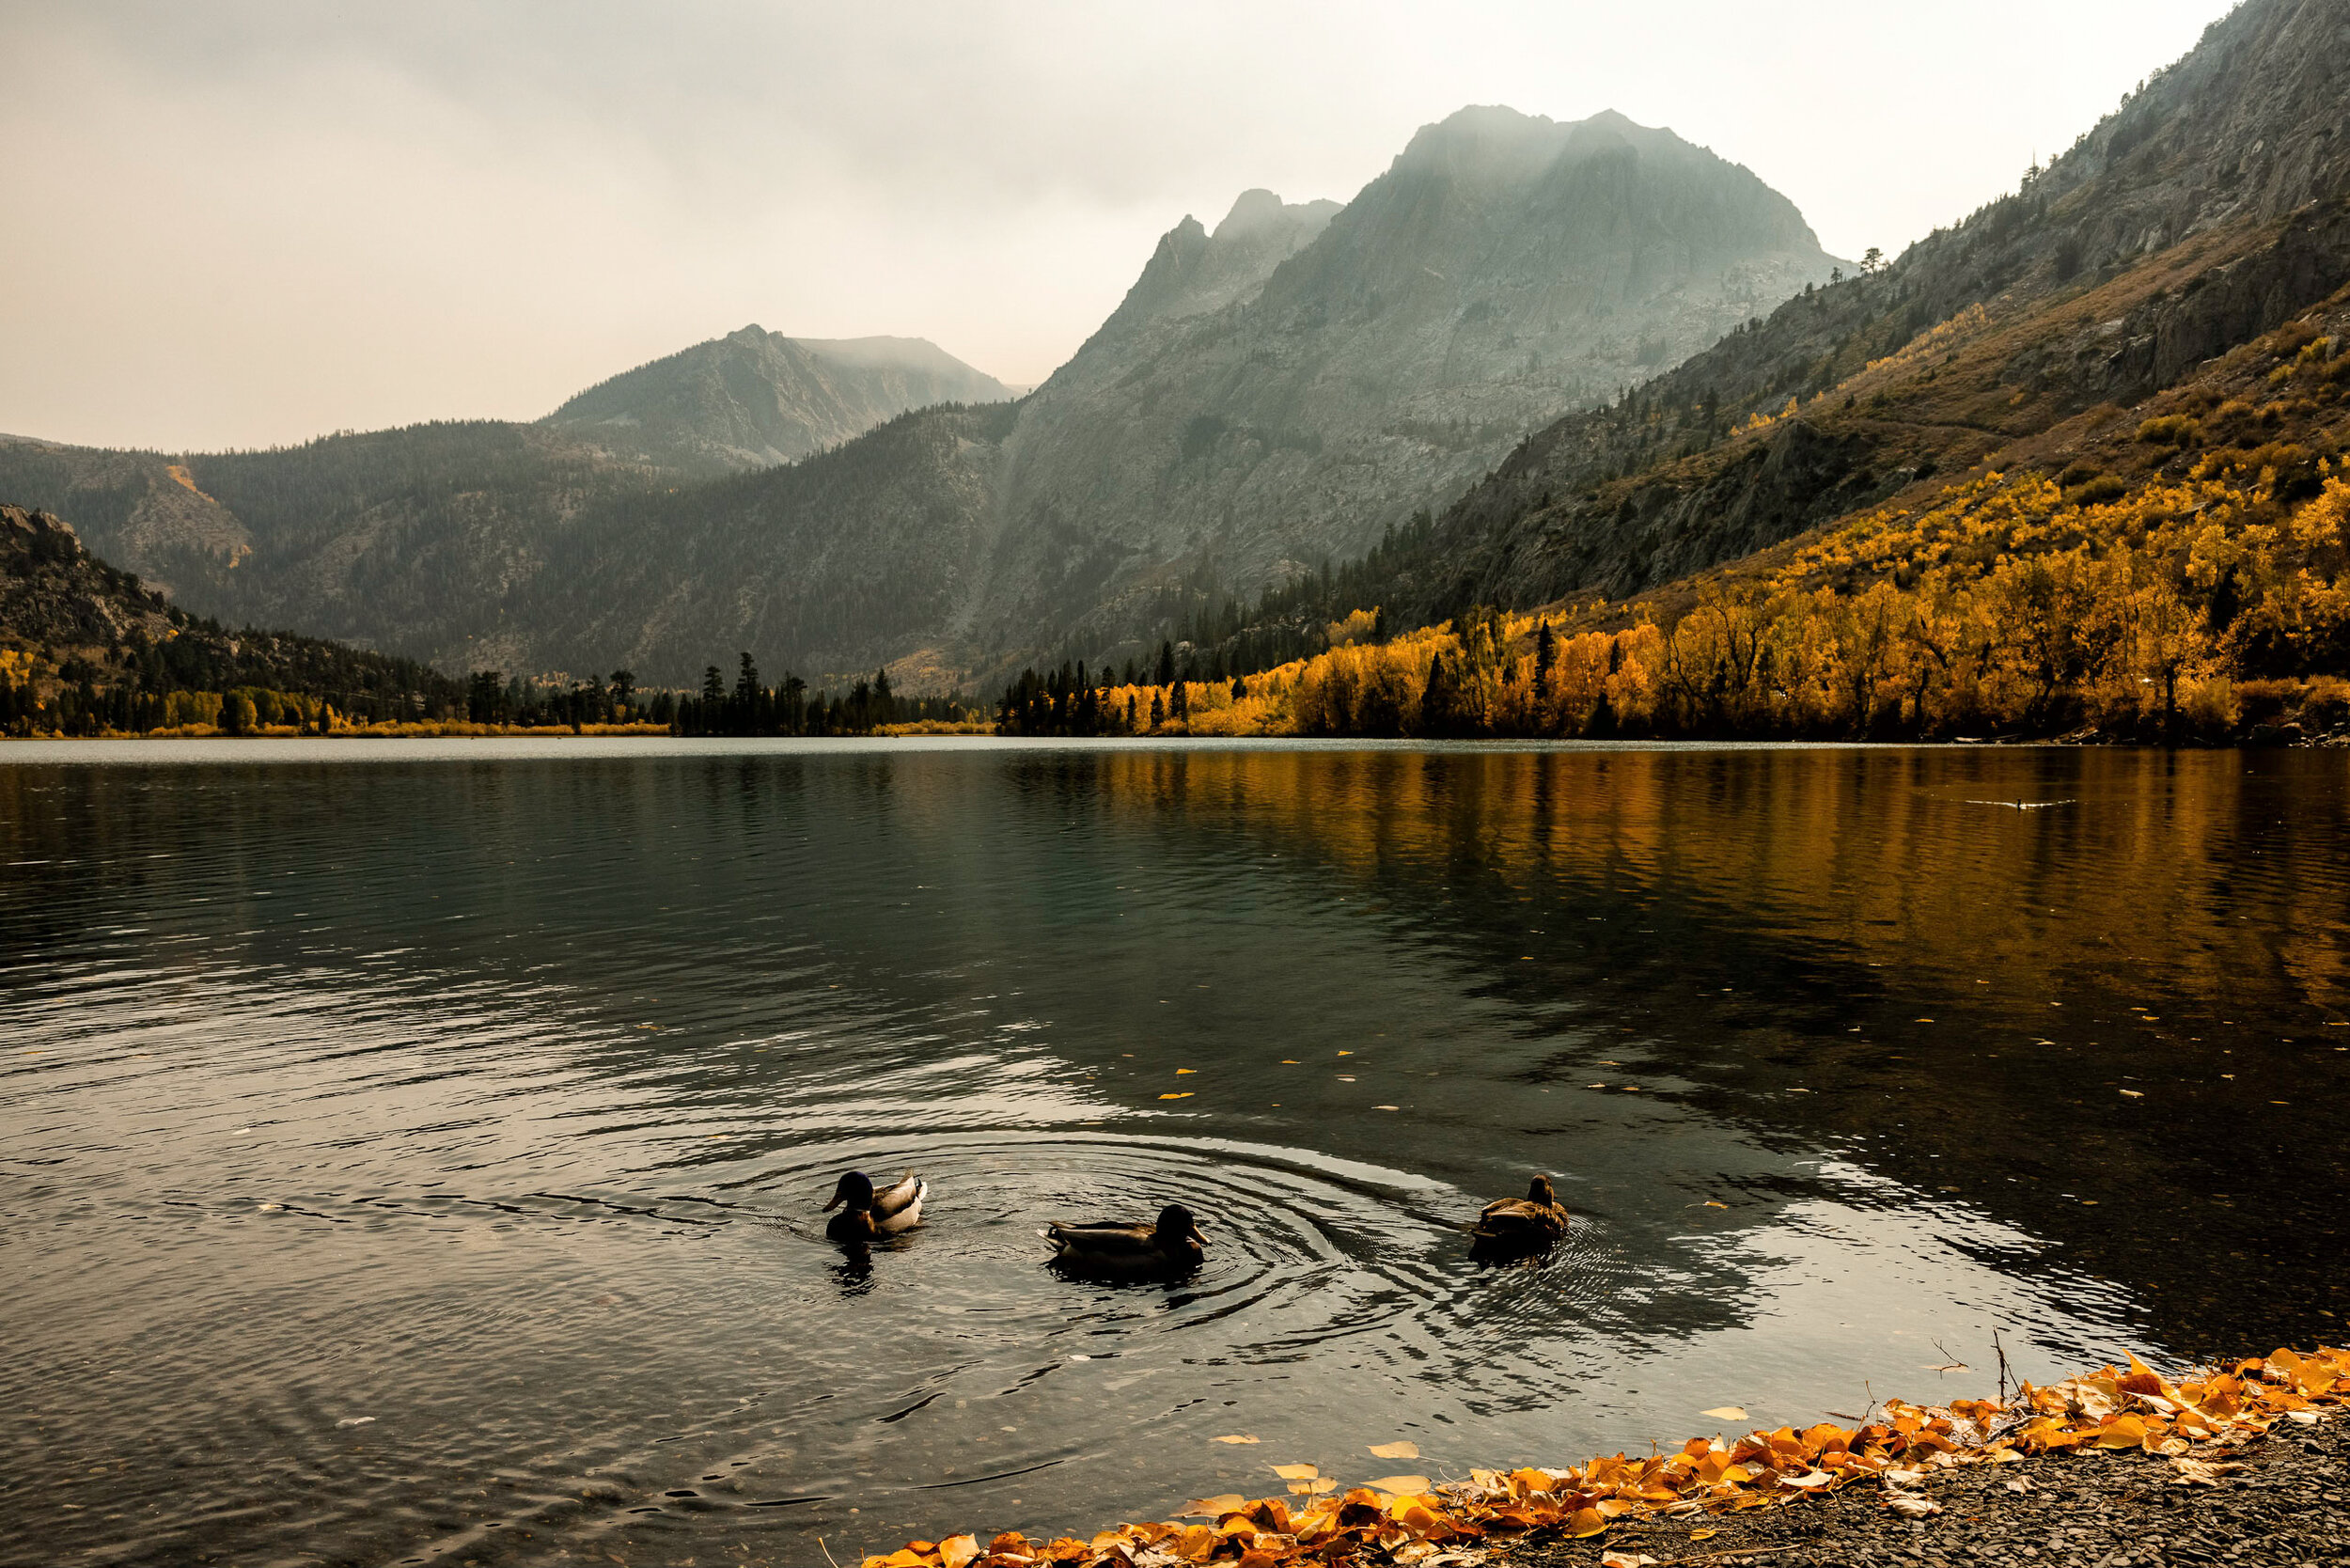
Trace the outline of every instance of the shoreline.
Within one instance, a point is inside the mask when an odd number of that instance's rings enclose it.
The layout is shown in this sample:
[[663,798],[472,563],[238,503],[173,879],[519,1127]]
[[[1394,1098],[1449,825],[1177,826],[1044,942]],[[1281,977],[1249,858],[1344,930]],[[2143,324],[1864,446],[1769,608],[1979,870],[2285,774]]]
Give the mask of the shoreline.
[[1381,749],[1589,750],[1835,749],[1935,750],[2058,749],[2177,753],[2240,751],[2287,752],[2350,749],[2350,733],[2288,738],[2264,736],[2170,744],[2120,739],[2101,734],[1881,739],[1724,736],[1621,736],[1617,737],[1495,736],[1459,737],[1154,732],[1088,735],[1006,734],[993,726],[954,726],[922,723],[817,735],[680,735],[666,726],[616,724],[570,727],[489,726],[452,721],[339,728],[326,734],[283,726],[233,733],[204,726],[139,732],[0,734],[0,745],[29,744],[237,741],[536,740],[556,742],[594,739],[838,743],[841,741],[913,739],[974,739],[1015,741],[1030,745],[1197,743],[1209,746],[1303,743],[1324,746]]
[[[957,1535],[862,1558],[860,1568],[1175,1568],[1179,1564],[1401,1564],[1410,1568],[1647,1568],[1679,1562],[1848,1563],[2038,1560],[2100,1565],[2211,1560],[2222,1519],[2236,1559],[2249,1542],[2287,1544],[2290,1556],[2264,1549],[2253,1560],[2350,1561],[2350,1433],[2338,1419],[2350,1403],[2350,1351],[2321,1346],[2166,1377],[2136,1359],[2043,1388],[2025,1383],[2000,1398],[1920,1406],[1891,1399],[1872,1405],[1854,1425],[1752,1431],[1732,1440],[1691,1438],[1670,1453],[1603,1456],[1559,1469],[1473,1470],[1462,1481],[1393,1474],[1356,1483],[1321,1475],[1314,1465],[1268,1463],[1289,1496],[1195,1498],[1170,1520],[1123,1524],[1084,1539]],[[2193,1543],[2168,1550],[2151,1526],[2206,1496],[2226,1501],[2186,1512]],[[1389,1465],[1419,1457],[1413,1443],[1370,1447],[1370,1459]],[[1743,1409],[1706,1413],[1743,1421]]]

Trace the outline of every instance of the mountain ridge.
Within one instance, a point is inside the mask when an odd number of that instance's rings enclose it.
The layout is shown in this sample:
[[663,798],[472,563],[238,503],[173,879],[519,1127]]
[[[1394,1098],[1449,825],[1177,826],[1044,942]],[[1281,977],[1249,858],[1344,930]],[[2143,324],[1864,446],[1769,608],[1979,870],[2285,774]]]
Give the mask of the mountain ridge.
[[1010,389],[924,339],[886,337],[842,339],[793,338],[752,324],[627,370],[580,391],[538,422],[592,443],[616,457],[701,476],[785,463],[843,443],[911,409],[933,404],[1010,400]]
[[[601,382],[535,426],[461,425],[333,439],[278,454],[188,455],[185,485],[140,456],[0,446],[0,492],[75,515],[106,550],[208,611],[302,624],[443,662],[567,668],[617,656],[611,635],[634,623],[631,659],[648,679],[687,679],[713,651],[754,645],[765,661],[825,675],[901,660],[980,675],[1070,637],[1122,646],[1156,642],[1166,595],[1200,573],[1243,587],[1285,581],[1360,551],[1416,510],[1441,507],[1501,461],[1528,430],[1692,350],[1835,267],[1793,205],[1738,165],[1612,113],[1565,123],[1489,106],[1428,126],[1352,201],[1286,203],[1266,190],[1245,191],[1213,230],[1188,217],[1167,232],[1123,300],[1072,359],[1000,417],[939,403],[778,467],[746,464],[817,438],[826,409],[774,391],[810,384],[816,349],[750,327]],[[877,344],[830,345],[827,376]],[[880,608],[862,633],[838,612],[850,604]]]

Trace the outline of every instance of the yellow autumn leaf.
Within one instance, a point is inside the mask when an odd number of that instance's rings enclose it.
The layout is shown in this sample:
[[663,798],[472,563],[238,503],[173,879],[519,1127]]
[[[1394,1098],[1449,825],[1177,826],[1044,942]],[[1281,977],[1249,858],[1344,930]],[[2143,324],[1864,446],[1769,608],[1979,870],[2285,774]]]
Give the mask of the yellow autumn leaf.
[[1745,1408],[1733,1405],[1726,1405],[1702,1411],[1701,1414],[1710,1418],[1726,1420],[1745,1420],[1748,1419],[1748,1413]]
[[1372,1446],[1367,1450],[1373,1456],[1387,1459],[1418,1459],[1420,1455],[1416,1444],[1408,1439]]
[[1398,1475],[1375,1479],[1366,1483],[1372,1489],[1395,1495],[1415,1495],[1427,1492],[1433,1483],[1425,1475]]
[[1173,1100],[1193,1097],[1192,1091],[1163,1093],[1156,1097],[1163,1101]]
[[1211,1440],[1220,1443],[1233,1445],[1256,1445],[1261,1440],[1253,1435],[1228,1435],[1215,1437]]
[[1202,1515],[1214,1517],[1246,1509],[1249,1500],[1238,1494],[1224,1494],[1214,1497],[1188,1501],[1179,1513],[1178,1517]]
[[1275,1473],[1289,1481],[1311,1480],[1319,1475],[1318,1466],[1310,1464],[1288,1464],[1270,1466]]
[[964,1568],[980,1555],[980,1547],[973,1535],[964,1534],[948,1537],[938,1544],[942,1568]]
[[1714,1538],[1719,1534],[1718,1529],[1709,1529],[1693,1530],[1688,1538],[1692,1543],[1700,1542]]
[[1579,1510],[1569,1518],[1566,1528],[1569,1533],[1577,1538],[1585,1538],[1602,1533],[1607,1527],[1607,1521],[1596,1509],[1588,1507]]

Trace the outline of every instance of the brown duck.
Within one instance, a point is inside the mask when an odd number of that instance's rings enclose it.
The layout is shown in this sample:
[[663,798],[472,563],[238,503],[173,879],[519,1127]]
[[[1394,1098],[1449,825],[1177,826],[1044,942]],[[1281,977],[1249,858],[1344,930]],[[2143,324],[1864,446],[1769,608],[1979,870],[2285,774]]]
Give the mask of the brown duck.
[[1500,1199],[1485,1206],[1472,1231],[1472,1255],[1493,1257],[1526,1256],[1550,1247],[1565,1234],[1571,1218],[1547,1175],[1534,1176],[1526,1199]]

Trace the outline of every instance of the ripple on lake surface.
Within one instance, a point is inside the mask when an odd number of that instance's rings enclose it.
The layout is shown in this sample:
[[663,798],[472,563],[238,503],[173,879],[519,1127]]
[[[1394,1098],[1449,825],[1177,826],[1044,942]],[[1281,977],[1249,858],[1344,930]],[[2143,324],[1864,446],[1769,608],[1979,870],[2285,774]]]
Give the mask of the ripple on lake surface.
[[[2332,755],[1829,750],[279,745],[41,746],[0,754],[0,1261],[11,1283],[0,1355],[0,1561],[539,1558],[863,1549],[961,1528],[1064,1530],[1275,1482],[1273,1462],[1382,1474],[1367,1445],[1409,1436],[1429,1474],[1679,1439],[1730,1402],[1770,1422],[1857,1408],[1863,1388],[1980,1393],[1993,1328],[2035,1376],[2131,1345],[2184,1357],[2339,1334],[2344,1052],[2345,767]],[[1171,1200],[1200,1214],[1212,1251],[1188,1280],[1108,1288],[1055,1275],[1039,1231],[1049,1218],[1146,1217]],[[1578,1221],[1556,1255],[1531,1267],[1472,1265],[1462,1226],[1536,1170],[1554,1172]],[[857,1259],[823,1241],[819,1206],[849,1166],[932,1179],[928,1225]]]

